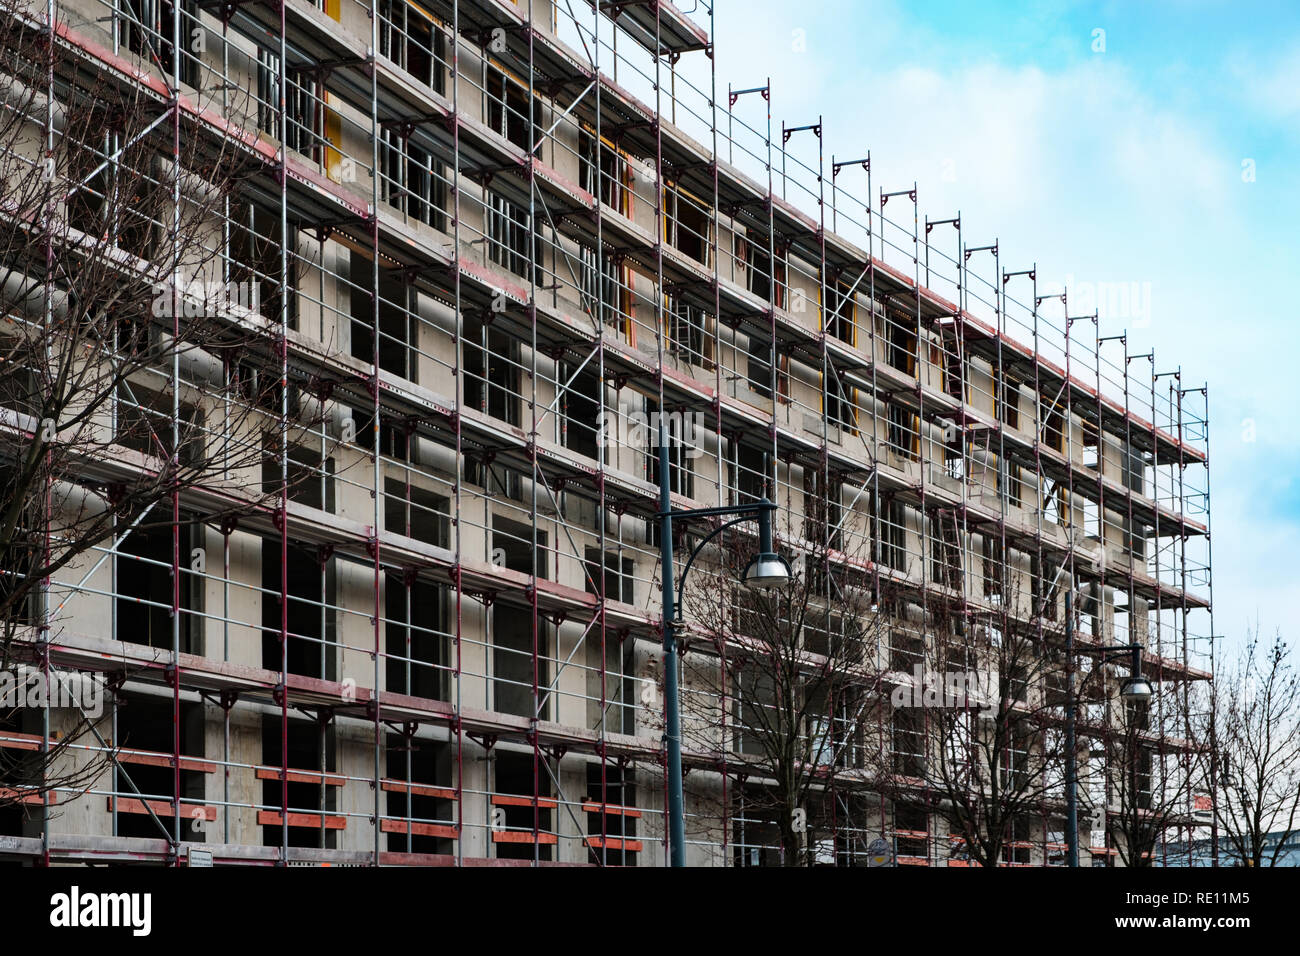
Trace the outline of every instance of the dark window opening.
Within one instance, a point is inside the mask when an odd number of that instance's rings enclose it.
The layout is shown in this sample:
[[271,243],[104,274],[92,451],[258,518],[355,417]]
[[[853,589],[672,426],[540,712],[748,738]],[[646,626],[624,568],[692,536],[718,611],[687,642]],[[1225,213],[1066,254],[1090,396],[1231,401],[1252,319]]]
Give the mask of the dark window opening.
[[521,472],[500,463],[484,464],[480,458],[466,459],[465,482],[482,487],[491,496],[523,503],[523,476]]
[[[336,576],[333,558],[322,561],[320,553],[290,544],[288,551],[288,561],[283,573],[287,580],[287,629],[286,668],[288,672],[328,680],[337,679],[337,651],[335,641]],[[279,539],[262,539],[262,584],[263,668],[275,671],[281,670],[282,559]]]
[[325,143],[323,135],[325,115],[324,90],[310,69],[291,67],[286,68],[282,79],[279,55],[259,46],[257,74],[258,127],[270,137],[281,138],[280,112],[281,82],[285,81],[283,145],[317,162],[322,160]]
[[964,380],[965,362],[963,358],[958,352],[958,343],[954,337],[945,336],[942,355],[944,375],[944,389],[947,394],[960,400],[965,401],[964,388]]
[[598,432],[603,410],[602,390],[598,376],[588,369],[574,375],[570,365],[561,365],[561,376],[563,420],[563,440],[566,448],[593,459],[599,459],[601,455],[598,445]]
[[664,194],[665,224],[669,244],[697,262],[707,265],[709,260],[711,216],[709,212],[678,192],[665,189]]
[[[688,426],[689,410],[676,413],[667,413],[666,424],[668,447],[668,482],[671,493],[690,498],[694,497],[694,481],[693,460],[703,451],[694,444],[700,440],[700,429]],[[660,438],[659,432],[660,412],[656,402],[646,401],[647,420],[650,424],[646,429],[646,478],[652,484],[658,487],[661,482],[659,464]]]
[[635,866],[640,845],[637,836],[637,823],[635,770],[601,763],[587,764],[586,817],[586,831],[588,835],[589,861],[595,865]]
[[[379,330],[378,359],[380,369],[413,382],[417,381],[418,357],[418,321],[412,308],[415,291],[402,279],[382,270],[379,275],[378,326]],[[373,331],[375,324],[374,301],[369,293],[373,283],[372,260],[353,251],[350,265],[351,355],[367,363],[375,361],[375,341]]]
[[382,457],[396,461],[415,463],[418,456],[414,454],[416,444],[413,431],[409,431],[403,421],[386,414],[381,414],[378,432],[374,429],[374,407],[349,409],[354,428],[356,446],[371,452],[376,452],[375,441],[377,436],[379,444],[378,452]]
[[404,0],[380,0],[378,7],[379,21],[379,53],[387,57],[412,76],[438,93],[445,93],[445,78],[443,64],[446,58],[444,35],[421,8]]
[[931,518],[931,535],[933,540],[932,563],[931,573],[934,580],[941,585],[960,591],[962,587],[962,549],[960,545],[960,530],[957,524],[958,520],[953,513],[934,513]]
[[[550,670],[549,655],[549,625],[539,617],[537,621],[535,668],[534,674],[534,640],[532,615],[528,611],[498,603],[491,608],[493,683],[494,708],[500,712],[533,718],[535,708],[533,685],[535,675],[538,691],[539,719],[546,719],[550,709],[546,693]],[[493,562],[512,570],[544,578],[548,576],[547,553],[547,535],[539,530],[534,549],[531,526],[494,516],[492,534]]]
[[11,542],[3,556],[3,565],[0,570],[0,617],[18,627],[35,625],[39,614],[41,591],[36,580],[26,583],[39,566],[39,556],[43,551],[43,534],[19,527],[12,536]]
[[630,557],[620,557],[617,551],[606,551],[602,562],[600,549],[588,547],[585,551],[586,573],[584,577],[586,593],[600,594],[599,587],[603,584],[606,599],[632,604],[634,596],[634,559]]
[[[128,531],[118,547],[115,559],[116,590],[116,637],[120,640],[154,647],[171,648],[173,641],[173,532],[170,527],[138,528]],[[202,545],[202,526],[192,524],[184,516],[179,527],[179,629],[180,649],[182,653],[202,654],[204,579],[191,569],[191,549]]]
[[519,425],[521,400],[519,392],[519,344],[503,332],[486,325],[477,319],[465,315],[463,349],[465,371],[464,380],[465,405],[513,425]]
[[262,462],[262,489],[264,494],[271,495],[280,493],[283,484],[288,500],[300,503],[306,506],[333,513],[335,507],[334,494],[334,458],[328,457],[323,460],[319,452],[300,445],[289,445],[287,469],[282,469],[280,456],[273,450],[279,445],[279,437],[268,433],[264,439],[264,452]]
[[[746,360],[746,378],[751,389],[766,398],[772,398],[773,366],[772,340],[756,335],[751,335],[748,340]],[[780,354],[779,349],[776,358],[776,386],[779,399],[783,402],[788,401],[789,391],[789,355]]]
[[[24,341],[6,338],[0,341],[0,386],[0,405],[25,415],[40,417],[44,404],[45,390],[42,385],[42,376],[34,365],[44,357],[44,347],[32,339]],[[121,331],[124,325],[133,333],[141,328],[141,324],[116,322],[114,330]]]
[[328,775],[335,770],[335,732],[333,726],[292,719],[287,724],[288,749],[282,749],[283,722],[280,716],[268,714],[262,717],[262,760],[264,767],[259,772],[262,782],[262,802],[267,809],[258,812],[265,846],[279,846],[283,835],[281,813],[284,803],[284,796],[278,774],[286,763],[289,770],[319,774],[313,779],[290,779],[287,785],[288,818],[288,844],[292,847],[336,848],[337,831],[342,828],[343,818],[329,815],[337,808],[337,787]]
[[754,729],[771,725],[771,716],[762,712],[771,708],[775,701],[774,676],[751,664],[741,664],[733,669],[734,679],[733,694],[734,748],[736,753],[754,756],[764,755],[764,740],[761,730]]
[[1128,453],[1124,456],[1125,462],[1122,479],[1125,487],[1139,494],[1144,494],[1146,465],[1146,456],[1142,451],[1134,447],[1130,446]]
[[1024,665],[1016,665],[1009,668],[1005,676],[1007,699],[1013,703],[1022,704],[1027,701],[1029,692],[1029,677],[1028,668]]
[[[174,819],[170,805],[175,792],[174,772],[165,760],[154,763],[158,756],[173,754],[175,745],[173,734],[173,702],[171,698],[127,693],[122,696],[117,706],[117,729],[121,768],[113,770],[113,789],[117,795],[112,801],[117,811],[115,836],[159,839],[165,837],[141,800],[146,800],[171,835]],[[195,812],[204,801],[206,773],[182,766],[180,773],[180,792],[181,804],[181,840],[205,840],[206,811]],[[205,724],[202,704],[182,701],[180,705],[180,754],[185,757],[204,757]],[[140,794],[124,779],[123,772],[128,775]]]
[[[285,320],[291,329],[298,329],[299,299],[291,292],[297,288],[304,266],[296,254],[296,248],[291,242],[287,254],[287,261],[282,261],[280,217],[278,213],[265,210],[250,203],[243,203],[232,208],[228,247],[229,265],[228,278],[239,297],[239,303],[261,314],[270,321],[280,323],[282,308],[287,304]],[[280,294],[282,266],[291,293],[285,300]]]
[[895,631],[890,634],[889,656],[891,670],[910,673],[916,665],[925,663],[925,639],[921,636],[907,631]]
[[[43,503],[32,496],[27,496],[20,507],[8,542],[0,552],[0,619],[18,626],[29,626],[36,623],[42,603],[39,572],[41,568],[46,545]],[[0,463],[0,487],[13,488],[19,480],[11,467]],[[0,707],[0,720],[6,711]],[[4,751],[0,747],[0,759]]]
[[1032,861],[1033,844],[1035,840],[1035,827],[1028,818],[1018,816],[1012,819],[1010,830],[1011,841],[1007,849],[1006,858],[1009,863],[1029,865]]
[[527,208],[516,205],[503,197],[491,193],[487,195],[485,235],[489,260],[526,280],[529,274],[530,261],[533,266],[533,280],[541,284],[543,273],[543,249],[541,236],[533,230]]
[[837,282],[829,286],[827,292],[831,300],[827,318],[827,332],[841,341],[851,344],[856,343],[856,303],[851,284]]
[[1006,425],[1011,428],[1019,428],[1019,413],[1020,383],[1003,372],[995,372],[996,406],[997,417]]
[[887,424],[889,450],[908,459],[915,459],[919,445],[919,418],[903,406],[891,403],[888,407]]
[[[16,789],[23,786],[39,785],[42,758],[38,751],[34,751],[0,748],[0,787]],[[16,799],[0,805],[0,834],[8,836],[25,836],[32,829],[40,826],[40,815],[36,806],[29,807]],[[12,733],[19,734],[28,732],[27,725],[37,719],[40,714],[13,708],[2,708],[0,712],[0,734]],[[0,589],[0,600],[5,596]],[[0,588],[4,584],[0,578]]]
[[772,398],[772,346],[771,341],[752,335],[748,339],[746,375],[749,386],[752,390],[766,398]]
[[880,555],[878,560],[887,567],[902,571],[906,570],[906,512],[903,502],[887,497],[883,502],[882,513],[879,520],[876,539],[879,543]]
[[713,340],[708,330],[712,320],[700,308],[683,303],[678,296],[666,295],[665,300],[665,315],[667,339],[671,353],[693,364],[712,368]]
[[494,515],[492,534],[492,560],[494,564],[525,574],[534,574],[541,579],[549,577],[548,571],[547,548],[548,534],[538,528],[535,546],[532,525]]
[[200,411],[193,405],[181,403],[179,407],[178,429],[174,435],[172,420],[173,402],[170,392],[155,391],[139,384],[120,382],[117,388],[115,443],[134,451],[165,460],[170,459],[176,446],[177,434],[180,441],[178,459],[182,466],[195,467],[202,462],[204,451],[203,419]]
[[387,127],[382,136],[380,164],[383,172],[381,180],[381,198],[391,206],[404,213],[411,219],[427,224],[442,232],[447,232],[446,199],[447,195],[445,167],[428,152],[413,143],[399,128]]
[[733,443],[734,457],[728,461],[731,475],[730,487],[732,492],[731,499],[732,504],[740,504],[759,500],[767,496],[768,476],[768,456],[766,451],[737,441]]
[[[166,0],[122,0],[124,11],[115,19],[119,43],[132,53],[137,55],[169,79],[173,77],[176,69],[173,40],[174,5]],[[198,25],[196,4],[190,0],[183,0],[180,9],[181,15],[179,30],[183,48],[188,48],[188,42]],[[192,87],[199,87],[199,62],[195,56],[184,51],[179,65],[181,82]]]
[[1058,452],[1064,452],[1064,420],[1062,411],[1058,408],[1053,408],[1048,411],[1044,428],[1044,440],[1048,446]]
[[[147,142],[132,142],[132,133],[107,129],[102,132],[87,131],[71,150],[68,161],[69,186],[77,185],[67,199],[68,222],[72,227],[144,259],[152,258],[162,228],[156,217],[165,213],[167,193],[161,184],[157,158]],[[108,126],[110,118],[103,115],[102,122]],[[81,122],[94,123],[93,118]]]
[[389,733],[386,738],[386,771],[388,780],[385,784],[387,851],[449,855],[454,851],[453,838],[456,808],[454,785],[454,754],[450,745],[444,742],[409,738]]
[[621,332],[626,331],[629,295],[623,282],[620,261],[616,254],[608,252],[597,255],[596,251],[582,245],[579,249],[581,268],[581,289],[584,300],[584,307],[593,317],[599,315],[601,322],[617,327]]
[[825,545],[835,549],[840,548],[842,541],[842,483],[831,476],[828,484],[819,468],[805,468],[803,477],[804,489],[804,511],[803,536],[805,540]]
[[1005,495],[1009,505],[1020,507],[1023,500],[1023,483],[1021,466],[1016,462],[1003,458],[997,473],[1000,485],[1000,489]]
[[1063,661],[1058,666],[1048,671],[1045,676],[1044,687],[1044,702],[1049,707],[1057,708],[1066,706],[1069,699],[1068,687],[1069,677]]
[[[1002,786],[1008,790],[1016,790],[1021,791],[1030,784],[1031,755],[1034,744],[1034,731],[1023,725],[1023,721],[1011,728],[1010,739],[1002,756]],[[1019,692],[1015,685],[1018,676],[1013,673],[1011,677],[1011,686],[1008,692],[1013,702],[1020,699]]]
[[[540,96],[533,96],[530,110],[529,89],[491,64],[484,62],[485,114],[489,128],[526,152],[534,152],[534,138],[540,139],[536,131],[542,126],[543,108]],[[540,156],[540,143],[534,154]]]
[[579,187],[594,195],[598,195],[602,203],[618,212],[624,212],[624,198],[627,188],[627,164],[623,156],[605,142],[600,147],[599,183],[597,181],[596,150],[596,139],[593,133],[583,129],[580,134],[580,152]]
[[857,423],[856,404],[857,390],[846,384],[844,379],[832,368],[825,378],[825,412],[827,420],[833,425],[855,432]]
[[919,708],[894,708],[892,712],[891,729],[891,746],[893,761],[893,772],[908,777],[919,778],[925,775],[925,746],[922,728],[922,716]]
[[887,321],[888,363],[892,367],[909,375],[915,375],[917,349],[916,330],[899,325],[893,321]]
[[928,861],[929,849],[929,816],[923,808],[899,804],[894,807],[894,819],[896,846],[895,851],[898,856]]
[[769,252],[769,239],[763,235],[742,239],[739,249],[742,256],[747,262],[746,288],[755,296],[761,300],[772,302],[778,309],[786,306],[786,282],[788,270],[787,251],[778,245],[774,248],[776,264],[774,270],[772,262],[773,257]]
[[445,585],[390,572],[385,577],[386,685],[388,690],[424,698],[446,700],[449,657],[445,627],[447,597]]
[[437,547],[448,548],[450,544],[450,498],[392,477],[386,477],[384,483],[384,530],[404,535]]
[[986,534],[983,538],[982,544],[983,576],[983,592],[986,597],[998,597],[1002,596],[1005,570],[1003,543],[1001,539],[990,534]]
[[[552,846],[556,839],[552,831],[553,824],[549,780],[546,769],[534,767],[533,755],[496,750],[493,757],[495,786],[492,798],[493,811],[503,810],[503,826],[492,830],[497,859],[532,860],[536,851],[538,860],[547,861],[552,860]],[[535,807],[531,803],[540,789],[539,805]],[[534,828],[539,842],[534,844]]]

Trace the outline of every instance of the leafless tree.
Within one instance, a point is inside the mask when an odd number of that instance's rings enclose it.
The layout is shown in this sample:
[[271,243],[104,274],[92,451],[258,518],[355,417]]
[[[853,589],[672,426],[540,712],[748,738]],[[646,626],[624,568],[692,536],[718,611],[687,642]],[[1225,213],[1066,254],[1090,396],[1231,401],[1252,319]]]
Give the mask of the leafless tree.
[[[812,865],[818,857],[819,833],[829,830],[830,807],[836,787],[850,786],[836,775],[861,768],[864,741],[882,676],[878,663],[878,639],[884,628],[878,585],[867,571],[865,536],[854,529],[852,512],[829,528],[815,505],[803,533],[805,551],[788,551],[794,574],[785,586],[756,590],[737,583],[754,552],[751,539],[730,536],[710,557],[707,566],[694,569],[686,594],[687,616],[694,626],[683,661],[683,742],[693,759],[730,773],[735,785],[718,819],[727,818],[742,793],[745,816],[765,820],[780,842],[779,863],[789,866]],[[717,793],[700,782],[691,794],[699,801],[717,800]]]
[[[226,213],[241,200],[251,161],[227,141],[191,127],[172,97],[155,96],[143,86],[86,69],[24,0],[0,0],[0,304],[5,318],[0,344],[0,671],[27,663],[49,671],[48,642],[76,616],[76,601],[59,600],[72,591],[60,578],[92,565],[94,549],[116,548],[128,534],[176,526],[183,498],[199,520],[213,524],[276,500],[288,484],[262,484],[268,434],[273,467],[296,434],[316,423],[322,405],[289,397],[280,367],[282,292],[279,259],[261,238],[230,228]],[[33,754],[0,747],[0,779],[22,784],[0,792],[0,803],[81,787],[103,768],[92,760],[69,772],[62,757],[95,729],[84,716],[48,750]],[[163,78],[169,50],[154,47],[145,56]]]
[[[1262,640],[1256,627],[1234,661],[1215,673],[1201,735],[1213,748],[1200,767],[1213,801],[1214,820],[1230,857],[1248,866],[1278,866],[1284,844],[1298,831],[1297,816],[1300,809],[1300,683],[1289,647],[1278,633],[1270,640]],[[1269,834],[1280,836],[1274,840],[1265,839]]]
[[[1119,699],[1099,685],[1106,680],[1106,668],[1094,668],[1080,686],[1081,710],[1093,707],[1100,713],[1097,723],[1087,727],[1085,739],[1091,742],[1092,755],[1104,777],[1109,804],[1106,826],[1124,867],[1142,867],[1154,865],[1158,845],[1170,830],[1193,826],[1192,807],[1196,778],[1195,767],[1200,755],[1198,743],[1189,736],[1193,692],[1185,682],[1166,682],[1156,685],[1156,693],[1148,702],[1132,703]],[[1081,714],[1081,726],[1089,722]]]
[[1017,596],[998,589],[999,610],[974,614],[958,606],[938,604],[927,609],[926,620],[930,641],[916,644],[923,687],[917,687],[915,673],[894,688],[880,714],[886,745],[878,750],[876,769],[880,785],[895,804],[919,806],[947,822],[954,857],[987,867],[998,866],[1014,843],[1028,836],[1016,831],[1040,819],[1063,798],[1065,742],[1063,724],[1065,693],[1063,661],[1029,615],[1023,615]]

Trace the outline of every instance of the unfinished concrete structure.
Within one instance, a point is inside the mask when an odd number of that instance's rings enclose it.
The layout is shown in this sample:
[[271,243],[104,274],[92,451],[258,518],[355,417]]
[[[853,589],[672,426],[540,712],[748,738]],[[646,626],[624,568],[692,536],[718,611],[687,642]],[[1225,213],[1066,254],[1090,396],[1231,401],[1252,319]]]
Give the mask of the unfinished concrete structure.
[[[1148,677],[1167,683],[1209,677],[1208,394],[1099,333],[1097,315],[1072,315],[1066,295],[1040,296],[1034,269],[1008,270],[996,244],[968,245],[960,219],[922,219],[916,187],[873,192],[869,159],[823,157],[821,121],[773,129],[770,88],[718,88],[710,33],[665,0],[553,3],[549,0],[182,0],[69,0],[56,8],[66,62],[148,91],[160,115],[179,110],[188,135],[232,137],[257,163],[247,196],[220,234],[227,275],[255,276],[265,317],[281,329],[283,378],[324,410],[315,437],[299,445],[292,464],[313,477],[231,525],[211,526],[199,500],[181,501],[182,519],[163,537],[122,534],[48,584],[44,607],[51,664],[114,677],[116,692],[101,727],[113,766],[84,793],[51,810],[38,798],[3,809],[0,854],[28,860],[182,862],[201,845],[220,863],[459,864],[482,860],[659,865],[665,860],[658,639],[657,470],[644,423],[653,412],[676,413],[672,493],[684,508],[771,497],[783,545],[797,554],[815,500],[827,534],[862,515],[861,540],[836,542],[844,560],[904,591],[917,614],[900,615],[876,650],[882,663],[924,651],[926,605],[1059,636],[1061,573],[1084,594],[1079,644],[1143,643]],[[892,842],[899,862],[946,865],[953,844],[933,818],[880,801],[838,816],[826,860],[857,862],[876,836]],[[772,862],[770,821],[688,804],[688,859],[699,866]],[[1015,842],[1010,862],[1060,862],[1060,807],[1049,807]],[[208,410],[230,400],[232,383],[165,370],[158,389],[188,388]],[[0,729],[0,748],[35,748],[60,728],[27,712]],[[1024,616],[1004,596],[1019,586],[1041,612]],[[1083,768],[1081,781],[1105,800],[1104,768]],[[1091,850],[1096,863],[1114,854],[1102,834]],[[209,411],[202,431],[215,441],[222,417]],[[1183,745],[1153,741],[1156,760]],[[204,552],[201,571],[178,556]],[[697,766],[723,780],[733,767]]]

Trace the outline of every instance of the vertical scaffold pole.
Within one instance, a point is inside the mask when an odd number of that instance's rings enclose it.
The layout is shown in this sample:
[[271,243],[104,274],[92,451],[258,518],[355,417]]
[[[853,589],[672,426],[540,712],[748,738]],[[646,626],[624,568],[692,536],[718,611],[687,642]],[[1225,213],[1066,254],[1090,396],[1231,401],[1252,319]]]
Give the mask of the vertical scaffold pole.
[[281,723],[281,766],[280,771],[281,827],[280,866],[288,866],[289,826],[288,787],[288,689],[287,685],[288,627],[288,427],[287,346],[289,287],[289,268],[287,238],[287,158],[288,124],[286,92],[287,75],[286,64],[286,1],[278,0],[277,7],[280,23],[277,69],[277,115],[280,140],[278,151],[278,176],[280,189],[279,244],[279,340],[277,344],[280,361],[279,402],[280,488],[277,519],[280,533],[280,624],[279,633],[280,671],[278,688]]
[[180,19],[181,3],[172,3],[171,43],[172,51],[171,101],[169,107],[172,116],[171,257],[173,343],[171,377],[172,398],[171,419],[172,442],[169,456],[173,485],[170,495],[171,513],[171,632],[172,654],[170,673],[172,688],[172,840],[168,855],[169,865],[177,865],[182,834],[180,799],[181,782],[180,759],[180,639],[181,622],[180,513],[179,489],[174,484],[180,465],[180,377],[179,366],[181,345],[179,288],[180,276],[179,222],[180,210],[180,81],[182,56]]
[[455,734],[456,769],[456,866],[464,866],[465,825],[464,820],[464,742],[462,714],[463,702],[462,684],[463,662],[463,560],[462,505],[465,470],[462,439],[462,416],[466,386],[464,368],[464,340],[462,316],[460,255],[461,251],[461,209],[459,79],[459,41],[460,31],[459,0],[453,0],[451,64],[450,84],[453,113],[453,166],[450,173],[453,202],[453,241],[451,270],[453,291],[455,386],[454,431],[456,477],[454,491],[454,557],[453,580],[455,592],[454,665],[455,695],[452,728]]

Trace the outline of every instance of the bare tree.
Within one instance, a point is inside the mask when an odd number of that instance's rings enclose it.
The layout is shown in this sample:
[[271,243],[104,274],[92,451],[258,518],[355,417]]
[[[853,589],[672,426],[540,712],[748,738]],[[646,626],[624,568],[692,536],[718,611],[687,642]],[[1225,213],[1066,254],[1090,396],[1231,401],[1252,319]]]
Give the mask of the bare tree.
[[1277,633],[1270,641],[1263,641],[1256,628],[1233,663],[1215,674],[1204,724],[1200,732],[1212,749],[1200,767],[1213,797],[1214,820],[1229,853],[1240,864],[1258,867],[1279,865],[1283,846],[1299,829],[1296,816],[1300,810],[1300,683],[1289,647]]
[[1200,746],[1189,736],[1192,694],[1185,682],[1160,684],[1153,699],[1138,704],[1116,699],[1102,687],[1094,692],[1094,685],[1105,682],[1106,669],[1097,667],[1088,675],[1079,691],[1084,701],[1108,701],[1090,705],[1103,712],[1098,725],[1087,728],[1087,737],[1094,742],[1093,758],[1101,762],[1109,805],[1106,826],[1124,867],[1151,867],[1161,840],[1171,829],[1193,826],[1192,808]]
[[[0,340],[0,672],[27,662],[49,675],[49,641],[76,616],[76,586],[65,579],[93,569],[93,550],[114,550],[130,535],[180,524],[182,501],[196,520],[215,524],[285,495],[302,469],[282,465],[295,435],[317,423],[321,404],[291,398],[281,368],[283,339],[277,334],[287,307],[279,255],[270,255],[264,239],[228,227],[228,211],[240,202],[251,161],[226,140],[190,126],[178,104],[179,91],[166,98],[83,67],[23,0],[0,0],[0,305],[6,319]],[[22,784],[0,792],[0,803],[81,787],[104,766],[92,760],[68,771],[63,755],[96,730],[85,714],[48,749],[32,754],[0,748],[0,778]],[[167,81],[170,50],[151,46],[145,57]],[[273,478],[288,470],[289,481],[262,481],[262,468]]]
[[[818,857],[819,833],[829,830],[830,807],[836,787],[850,786],[836,775],[861,767],[864,742],[882,675],[878,665],[878,638],[884,627],[878,588],[861,558],[866,536],[854,533],[852,514],[828,527],[819,512],[808,516],[802,553],[790,552],[793,574],[785,586],[756,590],[736,583],[754,552],[753,542],[740,536],[727,538],[705,567],[695,567],[687,593],[688,618],[696,624],[683,659],[683,745],[693,759],[722,769],[740,784],[717,817],[725,820],[741,793],[746,815],[766,820],[780,842],[780,863],[789,866],[812,865]],[[693,795],[699,801],[718,800],[717,792],[692,773]]]
[[940,604],[926,609],[928,643],[917,642],[917,671],[894,688],[880,715],[885,745],[877,751],[876,775],[883,790],[896,805],[919,806],[947,822],[954,857],[992,868],[1004,860],[1010,847],[1027,836],[1016,831],[1044,817],[1063,794],[1065,742],[1062,723],[1065,687],[1063,661],[1035,624],[1021,619],[1016,595],[1006,596],[998,589],[1000,611],[973,614]]

